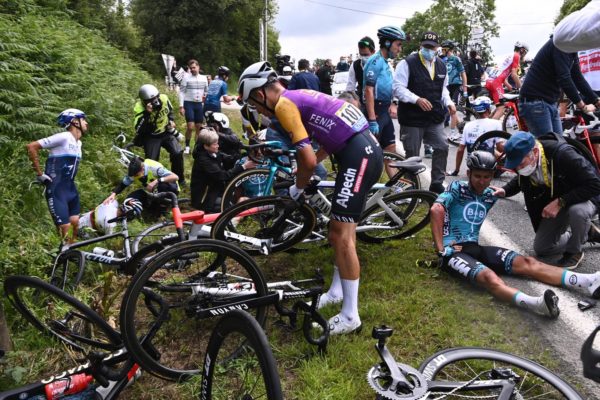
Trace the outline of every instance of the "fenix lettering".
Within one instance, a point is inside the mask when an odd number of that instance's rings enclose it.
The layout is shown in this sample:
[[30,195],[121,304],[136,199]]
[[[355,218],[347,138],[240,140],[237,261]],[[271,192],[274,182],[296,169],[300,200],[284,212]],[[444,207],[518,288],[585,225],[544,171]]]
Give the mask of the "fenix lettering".
[[210,311],[212,315],[222,315],[226,314],[231,311],[236,310],[248,310],[249,308],[247,304],[241,304],[237,305],[232,305],[225,307],[218,308],[211,310]]
[[343,174],[344,178],[344,182],[342,188],[338,194],[336,201],[336,203],[342,206],[342,207],[347,208],[349,199],[354,196],[352,189],[356,178],[356,174],[357,170],[352,168],[348,168]]
[[328,130],[332,128],[336,125],[335,120],[331,118],[326,118],[322,116],[314,114],[311,114],[309,121],[316,125],[320,126]]

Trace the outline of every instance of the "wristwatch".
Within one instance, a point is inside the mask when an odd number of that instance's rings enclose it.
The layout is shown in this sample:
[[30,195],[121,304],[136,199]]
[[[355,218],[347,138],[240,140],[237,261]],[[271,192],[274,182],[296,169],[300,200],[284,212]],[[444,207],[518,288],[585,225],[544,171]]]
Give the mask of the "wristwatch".
[[158,179],[159,183],[164,183],[164,178],[162,177]]

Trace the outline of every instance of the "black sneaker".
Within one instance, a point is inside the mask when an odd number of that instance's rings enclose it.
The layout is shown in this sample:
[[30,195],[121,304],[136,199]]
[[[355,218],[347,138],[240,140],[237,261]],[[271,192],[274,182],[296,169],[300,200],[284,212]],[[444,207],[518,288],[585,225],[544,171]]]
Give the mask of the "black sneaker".
[[580,264],[584,257],[584,253],[583,252],[575,253],[576,254],[565,252],[560,260],[556,261],[558,266],[572,270],[576,269]]
[[439,194],[444,192],[445,190],[445,188],[442,183],[432,183],[429,188],[429,191]]
[[558,317],[560,313],[558,306],[559,297],[551,290],[549,289],[544,292],[544,302],[546,306],[547,310],[547,316],[554,319]]
[[599,227],[593,222],[592,222],[588,233],[588,237],[587,241],[589,242],[596,243],[600,243],[600,227]]

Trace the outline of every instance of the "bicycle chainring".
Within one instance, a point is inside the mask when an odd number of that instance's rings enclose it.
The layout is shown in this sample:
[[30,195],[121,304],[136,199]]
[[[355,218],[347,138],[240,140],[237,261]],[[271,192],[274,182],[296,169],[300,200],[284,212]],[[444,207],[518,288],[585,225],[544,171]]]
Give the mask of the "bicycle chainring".
[[416,400],[424,398],[427,393],[428,385],[424,376],[417,370],[409,365],[398,363],[397,366],[403,373],[408,381],[411,383],[412,387],[409,391],[397,390],[393,390],[389,387],[392,380],[391,376],[385,364],[381,363],[372,367],[367,374],[367,380],[369,384],[378,395],[383,399],[398,400]]

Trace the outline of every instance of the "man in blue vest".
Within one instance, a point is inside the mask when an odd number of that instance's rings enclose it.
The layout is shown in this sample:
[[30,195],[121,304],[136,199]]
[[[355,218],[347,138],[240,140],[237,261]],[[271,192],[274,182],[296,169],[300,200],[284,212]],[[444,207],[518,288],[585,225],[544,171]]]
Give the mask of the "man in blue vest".
[[456,108],[450,97],[447,89],[448,81],[446,65],[436,56],[439,45],[438,36],[435,32],[427,31],[422,37],[420,50],[410,55],[399,63],[394,74],[393,91],[394,97],[398,98],[398,119],[401,126],[400,137],[405,149],[407,157],[419,156],[421,144],[423,140],[433,148],[430,190],[439,193],[444,191],[443,185],[448,153],[448,145],[443,125],[446,107],[452,117],[456,112]]

